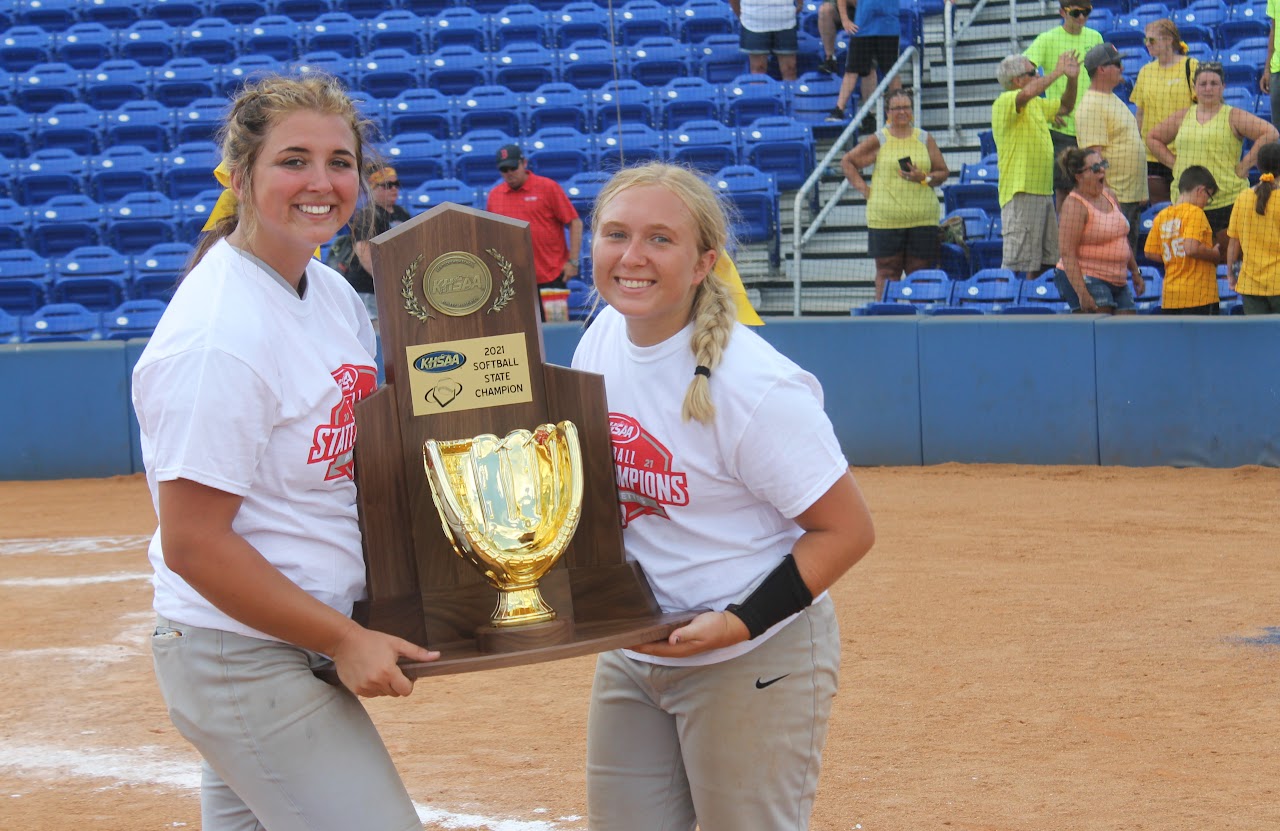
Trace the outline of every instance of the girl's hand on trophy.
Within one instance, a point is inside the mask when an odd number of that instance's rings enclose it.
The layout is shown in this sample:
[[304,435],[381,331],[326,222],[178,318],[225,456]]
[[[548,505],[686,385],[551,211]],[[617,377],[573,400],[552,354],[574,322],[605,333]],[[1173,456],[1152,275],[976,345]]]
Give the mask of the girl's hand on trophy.
[[740,618],[728,612],[705,612],[698,615],[686,625],[673,631],[667,639],[630,647],[633,651],[661,657],[687,657],[715,649],[723,648],[748,640],[750,632]]
[[363,697],[392,696],[408,696],[412,691],[414,684],[399,668],[398,662],[401,657],[417,662],[433,661],[441,657],[439,652],[431,651],[398,637],[356,626],[343,638],[332,657],[341,682],[354,693]]

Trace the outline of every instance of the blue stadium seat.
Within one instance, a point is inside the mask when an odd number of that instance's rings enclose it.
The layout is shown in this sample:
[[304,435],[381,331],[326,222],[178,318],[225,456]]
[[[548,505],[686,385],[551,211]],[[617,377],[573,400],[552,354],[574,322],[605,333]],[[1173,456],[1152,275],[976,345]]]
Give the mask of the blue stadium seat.
[[283,62],[293,61],[298,55],[303,28],[299,22],[288,16],[277,14],[260,17],[242,31],[242,41],[243,49],[250,53],[269,55]]
[[426,56],[424,64],[425,85],[447,95],[459,95],[474,87],[487,84],[489,80],[488,64],[485,54],[469,46],[453,45],[435,50]]
[[958,208],[967,207],[981,207],[990,214],[998,214],[1000,210],[997,184],[975,183],[962,184],[943,185],[944,210],[947,214]]
[[1220,0],[1192,0],[1183,8],[1174,10],[1170,18],[1178,25],[1180,34],[1185,34],[1183,30],[1186,25],[1191,25],[1209,28],[1217,27],[1228,19],[1229,11],[1227,4]]
[[1160,308],[1163,281],[1160,271],[1149,265],[1140,265],[1139,269],[1144,279],[1144,289],[1142,293],[1135,292],[1135,305],[1139,313],[1150,313]]
[[447,7],[430,18],[427,30],[430,47],[434,50],[449,46],[467,46],[482,52],[489,50],[488,25],[487,17],[474,9],[463,6]]
[[1003,267],[1003,240],[999,238],[968,240],[967,244],[970,262],[973,273],[986,269]]
[[47,257],[56,257],[68,253],[78,247],[102,244],[103,207],[85,195],[64,195],[54,197],[31,209],[31,228],[29,234],[30,248]]
[[138,299],[157,299],[166,302],[171,299],[179,277],[184,273],[192,251],[191,244],[178,242],[156,245],[134,258],[133,287],[133,296]]
[[144,11],[146,18],[161,20],[177,27],[188,27],[201,18],[207,16],[208,12],[207,6],[204,0],[148,0]]
[[424,182],[410,193],[405,206],[416,215],[440,204],[448,202],[464,206],[472,206],[476,200],[476,188],[460,180],[450,178],[446,179],[432,179]]
[[597,151],[599,168],[604,171],[615,171],[623,167],[668,158],[665,135],[644,124],[637,122],[625,122],[620,125],[614,124],[607,127],[597,137]]
[[607,40],[597,39],[579,39],[562,49],[560,58],[561,80],[584,89],[597,89],[618,78],[626,77],[626,72],[621,69],[615,72],[615,59],[621,66],[625,66],[626,53],[616,50]]
[[245,25],[269,13],[269,8],[265,0],[208,0],[209,17],[219,17],[238,25]]
[[1168,18],[1172,15],[1169,7],[1162,3],[1147,2],[1147,3],[1135,4],[1133,8],[1125,14],[1117,15],[1113,21],[1112,28],[1126,27],[1142,30],[1150,23],[1163,18]]
[[363,21],[345,12],[329,12],[316,17],[303,25],[303,43],[299,48],[301,52],[309,53],[320,52],[334,52],[347,58],[358,58],[364,50],[364,39],[365,25]]
[[166,152],[174,145],[173,112],[171,108],[152,100],[127,102],[106,115],[104,126],[104,146],[139,145],[158,153]]
[[13,249],[0,249],[0,308],[13,315],[18,316],[31,314],[48,302],[49,266],[47,258],[33,250],[17,248]]
[[121,30],[146,17],[147,0],[83,0],[78,6],[78,19],[83,22],[99,23],[116,30]]
[[198,57],[179,57],[153,70],[152,81],[152,97],[161,103],[174,108],[184,107],[201,98],[215,97],[218,90],[218,71],[210,62]]
[[163,159],[161,164],[160,183],[164,194],[171,199],[182,199],[209,188],[214,180],[214,171],[221,159],[220,148],[211,142],[189,142],[176,145]]
[[674,80],[688,77],[691,71],[688,46],[671,37],[655,37],[643,38],[626,52],[628,59],[625,65],[627,76],[649,86],[657,87]]
[[565,82],[555,82],[541,85],[526,97],[527,128],[531,131],[554,126],[571,127],[581,132],[586,131],[594,125],[594,106],[590,93]]
[[1001,268],[985,268],[975,272],[971,278],[954,284],[951,305],[961,307],[974,307],[986,312],[1000,312],[1005,306],[1017,304],[1021,294],[1021,282],[1012,270]]
[[342,5],[343,10],[361,20],[371,20],[387,10],[389,5],[393,6],[400,5],[395,3],[389,3],[385,0],[343,0]]
[[241,45],[241,31],[239,25],[224,19],[215,17],[202,17],[185,30],[179,46],[180,56],[192,58],[201,58],[217,65],[224,65],[233,61],[239,56]]
[[[726,83],[749,70],[748,57],[739,50],[739,35],[726,34],[705,36],[701,42],[694,45],[691,58],[693,65],[697,67],[703,78],[712,83]],[[830,110],[830,102],[834,100],[835,92],[827,100],[826,112]],[[835,81],[837,92],[840,82],[838,77]]]
[[558,63],[557,55],[539,44],[527,42],[517,42],[506,46],[491,57],[491,77],[494,84],[503,85],[516,92],[531,92],[541,85],[558,81],[556,68]]
[[366,25],[366,45],[368,49],[400,48],[415,54],[420,54],[428,51],[428,40],[426,34],[428,21],[405,9],[391,9],[377,15]]
[[420,87],[423,81],[419,59],[405,50],[396,48],[387,48],[371,51],[357,61],[360,74],[359,88],[378,99],[391,99],[408,90]]
[[21,337],[20,324],[20,317],[11,314],[0,305],[0,344],[20,342]]
[[19,0],[12,4],[16,11],[15,20],[17,24],[38,26],[49,32],[64,30],[79,21],[79,0]]
[[58,104],[80,101],[82,79],[80,71],[67,64],[58,62],[44,62],[36,65],[21,73],[15,73],[11,102],[29,113],[41,113]]
[[743,162],[774,175],[780,190],[791,190],[799,188],[815,168],[815,142],[811,131],[807,126],[792,118],[784,116],[772,116],[757,119],[740,131],[743,150]]
[[817,73],[807,73],[799,77],[792,90],[792,117],[805,124],[822,124],[831,110],[839,90],[841,82],[838,77],[824,75]]
[[675,162],[687,165],[709,174],[739,163],[740,157],[737,132],[717,121],[705,120],[695,120],[683,123],[679,127],[669,131],[667,137],[671,158]]
[[0,33],[0,70],[7,72],[24,72],[39,64],[51,62],[54,58],[50,51],[53,41],[49,33],[43,27],[32,25],[20,25],[11,27]]
[[101,23],[81,22],[56,35],[52,59],[63,62],[77,69],[88,69],[117,56],[115,51],[117,41],[116,32]]
[[[1214,45],[1224,49],[1241,40],[1260,37],[1265,38],[1269,36],[1269,30],[1268,18],[1264,15],[1260,17],[1232,17],[1215,26],[1216,40]],[[1232,6],[1233,11],[1238,7]]]
[[36,149],[65,148],[86,156],[95,153],[103,145],[105,114],[90,105],[78,102],[57,105],[36,117],[32,142]]
[[285,71],[285,65],[277,59],[267,55],[251,55],[242,56],[229,63],[222,66],[218,78],[218,92],[228,98],[234,98],[245,83],[262,77],[269,74]]
[[497,130],[476,130],[465,134],[454,143],[454,177],[475,187],[489,187],[500,178],[496,165],[496,153],[505,144],[519,144],[515,137]]
[[768,244],[769,262],[776,268],[780,263],[780,206],[776,184],[771,174],[764,173],[753,167],[744,165],[733,165],[717,171],[711,179],[720,194],[731,202],[734,209],[730,214],[733,220],[732,231],[735,239],[744,243],[764,242]]
[[531,168],[539,174],[561,183],[578,174],[589,172],[594,168],[595,154],[593,138],[569,127],[547,127],[530,135],[524,142],[524,150]]
[[[454,174],[450,164],[453,154],[449,143],[429,134],[421,133],[407,133],[393,136],[382,152],[389,164],[394,166],[404,190],[414,190],[427,180],[449,178]],[[489,160],[492,167],[492,155]]]
[[132,265],[126,255],[109,246],[87,246],[78,248],[55,260],[49,294],[51,303],[76,303],[98,312],[114,308],[124,301]]
[[85,157],[67,148],[57,147],[36,151],[15,163],[11,187],[11,192],[14,199],[21,204],[29,206],[40,204],[55,196],[83,194],[88,167]]
[[175,222],[175,241],[197,240],[223,192],[220,187],[215,186],[201,191],[194,195],[175,201],[177,216]]
[[1069,312],[1069,305],[1061,297],[1054,281],[1054,269],[1048,269],[1040,275],[1024,279],[1022,283],[1022,290],[1018,300],[1018,305],[1029,306],[1046,306],[1056,312]]
[[112,59],[84,72],[84,88],[80,99],[100,110],[113,110],[130,101],[145,100],[150,97],[149,93],[152,70],[136,61],[128,59]]
[[89,341],[100,340],[102,336],[100,329],[100,315],[79,304],[71,303],[50,303],[39,308],[22,320],[22,340],[27,343],[46,342]]
[[29,222],[29,211],[14,200],[7,197],[0,197],[0,251],[25,248],[27,241],[27,233]]
[[1143,28],[1125,26],[1109,29],[1103,33],[1104,40],[1112,44],[1119,50],[1130,50],[1143,47],[1145,40],[1145,32]]
[[859,316],[914,316],[918,314],[916,306],[905,303],[893,302],[870,302],[861,307],[852,310],[852,314]]
[[578,41],[592,41],[596,40],[611,42],[611,28],[607,10],[588,0],[578,0],[566,4],[548,15],[549,46],[563,49]]
[[956,209],[946,214],[943,218],[944,223],[952,217],[960,217],[964,222],[966,238],[972,240],[985,239],[991,236],[991,217],[983,208],[970,207]]
[[298,60],[295,68],[298,73],[303,74],[310,72],[321,72],[340,79],[347,87],[352,88],[357,86],[358,76],[357,59],[344,56],[337,52],[331,51],[316,51],[303,54]]
[[387,136],[385,100],[375,97],[365,90],[349,90],[348,94],[360,115],[371,122],[375,130],[374,137]]
[[105,340],[125,340],[135,338],[146,338],[151,336],[166,308],[165,301],[154,299],[136,299],[125,301],[111,311],[103,312],[101,327]]
[[689,76],[672,80],[656,92],[655,99],[659,125],[671,130],[689,121],[707,120],[719,121],[721,117],[721,105],[722,101],[720,87],[697,76]]
[[34,132],[34,117],[24,110],[12,105],[0,104],[0,156],[12,159],[28,155],[32,149],[31,144]]
[[160,164],[155,152],[140,145],[116,145],[107,148],[100,154],[90,157],[86,186],[88,195],[101,204],[111,203],[131,193],[155,191]]
[[966,249],[957,244],[944,242],[940,244],[939,260],[938,267],[946,273],[952,280],[960,280],[967,279],[973,273]]
[[1266,37],[1243,38],[1224,48],[1220,54],[1220,58],[1226,77],[1227,86],[1238,85],[1246,86],[1251,90],[1256,89],[1260,67],[1265,63],[1268,47]]
[[393,135],[408,133],[426,133],[444,141],[459,133],[454,118],[453,104],[450,98],[437,90],[428,88],[419,88],[406,91],[387,102],[385,108],[388,134]]
[[337,6],[330,0],[269,0],[269,14],[284,16],[299,22],[309,21],[336,10]]
[[1140,263],[1146,259],[1143,253],[1145,241],[1153,227],[1155,218],[1160,211],[1170,206],[1170,202],[1165,201],[1152,204],[1141,212],[1139,219],[1137,256]]
[[585,226],[590,227],[591,221],[591,216],[598,194],[611,178],[611,173],[602,171],[581,173],[572,177],[563,183],[566,195],[577,211]]
[[497,129],[514,136],[524,134],[524,107],[522,97],[505,86],[492,84],[475,87],[456,99],[455,109],[459,131],[463,133],[479,129]]
[[212,141],[229,108],[228,99],[216,96],[196,99],[175,114],[175,142],[182,143],[197,141]]
[[996,161],[992,159],[975,163],[962,164],[959,180],[961,184],[985,183],[990,184],[998,184],[999,173]]
[[594,103],[594,120],[597,130],[629,123],[640,124],[649,127],[659,127],[658,111],[661,105],[658,99],[659,93],[633,79],[611,80],[589,93]]
[[615,34],[619,45],[635,46],[645,39],[653,37],[669,38],[675,35],[673,12],[671,7],[656,0],[628,0],[619,7],[615,7]]
[[724,114],[726,123],[732,126],[745,126],[760,118],[772,116],[789,116],[789,86],[766,75],[754,74],[745,74],[737,77],[724,88]]
[[883,301],[910,304],[922,311],[929,311],[935,307],[948,305],[953,291],[953,282],[944,270],[937,269],[924,269],[904,276],[902,280],[889,280],[885,285]]
[[178,49],[180,41],[180,31],[164,21],[154,20],[139,20],[119,35],[117,50],[117,56],[122,59],[134,60],[144,66],[159,66],[178,56]]
[[125,254],[139,254],[157,244],[176,241],[178,210],[174,202],[159,192],[142,192],[127,195],[107,206],[106,217],[105,239],[108,245]]
[[515,3],[505,7],[491,17],[491,40],[494,48],[501,49],[512,43],[525,42],[547,46],[549,39],[547,12],[529,3]]
[[683,41],[690,43],[699,43],[708,36],[717,35],[732,35],[737,38],[738,26],[737,18],[727,4],[721,0],[690,0],[674,9],[674,22],[676,35]]

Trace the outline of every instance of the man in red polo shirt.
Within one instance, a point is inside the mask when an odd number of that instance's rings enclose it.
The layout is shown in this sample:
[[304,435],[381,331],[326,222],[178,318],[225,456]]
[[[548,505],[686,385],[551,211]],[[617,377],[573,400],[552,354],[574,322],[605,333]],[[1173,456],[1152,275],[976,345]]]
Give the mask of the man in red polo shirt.
[[[490,191],[487,201],[487,211],[530,222],[536,276],[540,288],[566,288],[565,281],[578,276],[583,223],[561,187],[553,180],[537,175],[527,169],[527,161],[518,145],[505,145],[497,152],[497,167],[504,180]],[[565,228],[568,228],[568,243],[566,247]]]

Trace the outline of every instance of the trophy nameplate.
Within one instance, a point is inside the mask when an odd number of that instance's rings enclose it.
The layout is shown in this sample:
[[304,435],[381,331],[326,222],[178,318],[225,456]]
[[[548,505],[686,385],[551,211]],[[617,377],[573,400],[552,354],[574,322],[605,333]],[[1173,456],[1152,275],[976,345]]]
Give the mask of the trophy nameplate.
[[[357,404],[356,480],[367,575],[367,599],[358,603],[353,616],[363,624],[442,652],[440,661],[401,665],[410,677],[464,672],[570,657],[662,639],[692,614],[662,614],[639,567],[624,557],[603,377],[545,363],[528,223],[446,202],[370,240],[386,384]],[[476,442],[520,441],[567,422],[576,438],[579,504],[571,511],[556,505],[554,519],[524,516],[498,521],[515,510],[481,485],[465,483],[463,464],[496,476],[499,464],[471,446]],[[503,522],[529,522],[524,536],[539,543],[513,556],[521,569],[546,553],[539,546],[557,544],[563,549],[536,582],[537,603],[516,583],[503,584],[483,557],[455,551],[455,542],[479,529],[484,512],[497,548],[513,549]],[[454,468],[455,487],[471,505],[438,506],[423,454],[429,440],[441,452],[436,462]],[[565,449],[548,443],[503,460],[504,470],[563,465]],[[554,540],[570,518],[578,525],[568,539]],[[536,487],[536,475],[515,488],[526,494]],[[518,610],[503,617],[501,601]]]

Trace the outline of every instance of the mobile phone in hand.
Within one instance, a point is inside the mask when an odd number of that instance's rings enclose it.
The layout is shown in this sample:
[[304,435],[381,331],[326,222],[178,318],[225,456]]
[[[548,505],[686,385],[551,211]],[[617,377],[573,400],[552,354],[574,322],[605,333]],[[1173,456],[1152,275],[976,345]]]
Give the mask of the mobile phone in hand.
[[903,172],[910,173],[912,164],[910,157],[903,157],[898,159],[898,165]]

